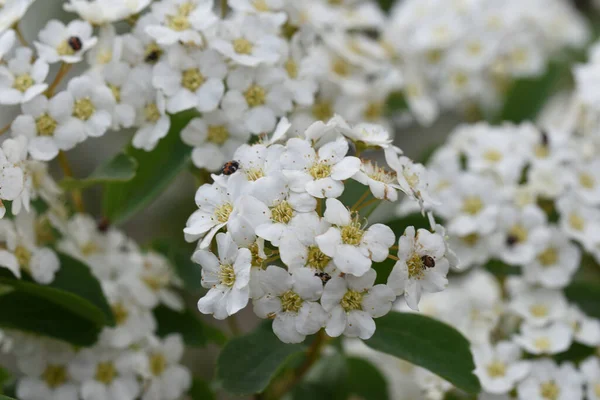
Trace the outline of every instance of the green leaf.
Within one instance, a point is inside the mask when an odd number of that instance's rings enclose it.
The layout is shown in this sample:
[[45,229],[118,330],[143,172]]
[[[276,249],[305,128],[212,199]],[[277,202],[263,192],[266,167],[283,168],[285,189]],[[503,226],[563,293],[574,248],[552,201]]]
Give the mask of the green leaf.
[[366,400],[388,400],[388,392],[387,381],[378,369],[369,362],[363,359],[351,357],[347,359],[348,374],[347,379],[348,389],[350,393],[355,395],[359,398]]
[[491,273],[497,277],[505,278],[512,275],[516,275],[520,274],[521,270],[519,267],[513,266],[506,264],[501,261],[496,259],[491,259],[493,260],[488,261],[484,267],[486,269]]
[[16,399],[3,395],[0,394],[0,400],[16,400]]
[[262,324],[253,333],[237,337],[229,341],[222,350],[217,361],[216,370],[216,376],[222,385],[223,389],[232,394],[241,395],[247,395],[261,392],[266,388],[273,377],[285,364],[289,358],[305,349],[305,344],[286,344],[282,342],[273,334],[270,324]]
[[595,282],[584,281],[572,282],[568,287],[565,288],[565,294],[569,300],[577,305],[585,313],[589,316],[595,318],[600,318],[600,284]]
[[203,347],[211,342],[222,346],[228,338],[218,329],[204,323],[199,320],[196,315],[189,310],[182,312],[172,310],[165,306],[161,305],[154,309],[154,315],[158,324],[158,328],[157,333],[159,337],[164,337],[172,333],[180,333],[183,337],[185,343],[190,346]]
[[149,152],[128,146],[125,152],[137,162],[138,166],[137,172],[134,178],[127,182],[117,183],[110,183],[106,185],[103,198],[103,208],[104,216],[113,224],[119,224],[125,221],[154,200],[169,186],[180,171],[184,170],[190,161],[191,149],[180,140],[180,132],[192,118],[199,114],[194,110],[189,110],[171,116],[171,127],[166,137],[161,140],[153,151]]
[[194,249],[194,244],[187,244],[183,247],[174,241],[167,239],[160,239],[154,241],[151,246],[153,249],[162,254],[170,260],[174,267],[179,277],[183,282],[184,287],[190,292],[194,293],[205,290],[201,284],[202,280],[201,267],[190,259]]
[[371,339],[364,341],[367,345],[374,349],[403,359],[414,364],[425,368],[445,379],[459,388],[470,393],[478,393],[481,389],[479,381],[473,373],[475,368],[468,340],[461,335],[457,330],[439,321],[417,314],[392,312],[377,320],[377,329]]
[[29,293],[16,290],[0,296],[0,327],[20,330],[35,334],[39,334],[66,341],[77,346],[90,346],[96,343],[102,327],[89,319],[85,318],[68,308],[54,302],[44,301],[39,297]]
[[82,179],[76,179],[69,177],[64,178],[60,183],[61,187],[66,190],[77,189],[83,189],[96,184],[115,182],[127,182],[134,178],[138,164],[134,158],[123,153],[119,153],[115,157],[100,165],[86,178]]
[[3,389],[5,385],[13,379],[12,375],[7,369],[0,367],[0,395],[3,391]]
[[65,254],[58,253],[61,266],[52,283],[48,285],[40,285],[27,278],[17,279],[0,272],[0,284],[5,284],[20,292],[25,293],[38,298],[40,303],[52,302],[101,327],[106,325],[113,326],[115,323],[111,308],[105,298],[99,282],[91,273],[88,267],[81,262]]
[[189,397],[190,395],[191,400],[214,400],[216,397],[208,383],[202,379],[198,378],[194,378],[193,381],[192,386],[189,392]]

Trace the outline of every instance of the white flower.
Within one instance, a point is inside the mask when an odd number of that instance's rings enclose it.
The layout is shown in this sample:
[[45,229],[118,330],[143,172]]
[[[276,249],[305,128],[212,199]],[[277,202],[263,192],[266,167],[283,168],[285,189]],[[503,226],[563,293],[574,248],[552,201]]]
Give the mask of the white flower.
[[177,334],[172,334],[165,337],[162,341],[155,339],[151,341],[149,348],[145,349],[145,356],[139,368],[142,376],[146,378],[145,387],[144,391],[141,397],[142,400],[174,400],[178,399],[190,388],[192,381],[190,370],[179,364],[184,352],[184,344],[181,335]]
[[212,112],[206,113],[200,118],[195,118],[191,120],[181,132],[181,137],[183,142],[193,147],[192,154],[192,160],[195,166],[199,168],[205,168],[211,171],[219,171],[226,162],[233,159],[237,159],[233,154],[243,147],[250,137],[249,132],[243,127],[243,122],[231,119],[225,110],[218,109]]
[[181,48],[175,48],[168,54],[168,60],[161,60],[154,68],[152,81],[154,86],[164,92],[167,98],[167,109],[171,114],[195,107],[202,112],[214,111],[218,106],[225,90],[223,80],[227,73],[227,66],[217,52],[213,50],[186,52]]
[[139,86],[133,76],[134,73],[138,73],[138,70],[133,70],[126,62],[112,61],[103,68],[99,73],[101,76],[99,80],[107,86],[111,91],[115,104],[112,113],[112,129],[117,130],[120,128],[129,128],[133,126],[135,119],[135,105],[139,104]]
[[92,36],[93,31],[92,27],[88,22],[79,20],[73,20],[66,26],[61,22],[57,20],[50,20],[43,29],[39,32],[39,41],[34,42],[36,48],[41,58],[49,63],[55,63],[60,61],[66,63],[77,63],[82,61],[84,53],[96,44],[97,38]]
[[[33,178],[37,177],[28,166],[31,162],[27,161],[27,138],[20,136],[8,139],[2,143],[2,148],[8,160],[12,165],[21,168],[21,174],[9,168],[5,170],[8,179],[22,179],[22,186],[20,186],[21,182],[17,183],[21,189],[12,200],[11,210],[14,215],[18,214],[22,207],[29,211],[31,198],[35,196]],[[7,191],[17,190],[17,186],[13,186],[13,183],[5,182],[8,184]]]
[[91,48],[86,57],[87,63],[91,66],[90,71],[102,70],[106,66],[112,62],[121,62],[123,55],[123,37],[117,34],[116,29],[113,25],[102,25],[99,30],[97,43]]
[[585,163],[575,164],[569,175],[569,185],[576,195],[586,203],[592,205],[596,205],[600,204],[600,160],[592,160],[591,162]]
[[403,294],[408,306],[417,311],[422,292],[433,293],[444,290],[448,282],[446,278],[450,265],[443,236],[438,233],[433,233],[423,229],[416,230],[410,225],[399,239],[398,246],[398,259],[388,278],[388,286],[394,290],[397,296]]
[[228,90],[223,98],[222,108],[231,114],[233,118],[240,118],[251,133],[258,134],[272,132],[276,125],[276,119],[292,109],[292,103],[291,94],[284,84],[286,71],[282,68],[276,67],[259,66],[255,68],[239,67],[231,70],[227,78],[227,84]]
[[[63,100],[73,104],[73,115],[78,121],[77,127],[70,127],[70,128],[82,130],[89,137],[100,137],[110,128],[112,121],[112,115],[115,104],[115,100],[109,88],[96,82],[90,76],[80,76],[70,80],[67,86],[66,94],[59,93],[59,95],[65,96]],[[72,132],[65,132],[65,135],[76,135]]]
[[393,231],[387,226],[382,224],[371,225],[368,229],[364,229],[358,214],[353,216],[351,212],[337,199],[327,199],[324,219],[332,225],[325,233],[314,238],[320,250],[326,255],[332,258],[338,269],[342,272],[360,276],[370,270],[373,261],[378,262],[384,261],[389,253],[389,248],[393,245],[395,238]]
[[369,123],[362,123],[354,126],[352,129],[343,131],[344,135],[354,141],[363,143],[367,146],[379,147],[384,149],[390,146],[393,141],[388,131],[383,126]]
[[[14,141],[14,139],[6,139],[0,151],[0,199],[7,200],[15,200],[22,194],[25,182],[25,177],[23,169],[15,163],[21,160],[19,156],[14,154],[14,146],[7,146],[5,143],[9,141]],[[4,205],[0,205],[0,219],[3,215],[4,217],[5,209]]]
[[560,291],[548,289],[535,289],[531,288],[520,293],[513,299],[510,305],[511,309],[524,319],[525,323],[530,324],[535,327],[543,327],[551,322],[559,320],[565,316],[567,311],[567,301],[562,292]]
[[597,357],[591,356],[582,362],[579,367],[583,378],[586,385],[586,395],[588,400],[600,400],[600,361]]
[[0,34],[0,60],[3,60],[4,56],[8,54],[12,49],[15,43],[16,39],[16,35],[15,31],[11,29],[7,31]]
[[259,317],[273,319],[273,331],[282,342],[289,343],[301,343],[307,335],[314,334],[324,326],[328,316],[318,302],[324,289],[321,280],[309,269],[303,268],[295,270],[291,275],[283,269],[275,266],[268,266],[265,273],[265,295],[254,301],[254,311]]
[[86,136],[84,131],[80,126],[77,119],[73,117],[73,99],[65,91],[49,99],[41,94],[30,101],[21,105],[22,114],[16,117],[11,126],[11,132],[13,136],[25,136],[28,140],[28,151],[33,159],[43,161],[53,160],[58,154],[59,150],[70,150],[77,144],[85,140]]
[[49,71],[49,67],[47,63],[41,59],[32,61],[33,51],[28,48],[20,47],[15,50],[14,57],[8,60],[7,65],[0,65],[0,104],[10,105],[24,103],[29,101],[46,90],[48,86],[45,81]]
[[581,343],[587,346],[594,347],[600,345],[600,320],[590,317],[585,314],[576,306],[572,305],[569,308],[566,314],[566,321],[572,329],[573,333],[574,341]]
[[398,149],[391,146],[385,149],[385,158],[388,165],[396,172],[399,188],[410,198],[418,202],[422,209],[429,209],[438,203],[432,197],[429,192],[429,181],[427,171],[423,165],[419,163],[415,163],[407,157],[403,156],[398,156]]
[[587,251],[594,251],[597,243],[600,243],[600,210],[584,204],[579,201],[573,195],[567,195],[560,198],[556,201],[556,207],[560,215],[560,219],[559,223],[561,229],[567,236],[580,242]]
[[320,301],[325,310],[331,314],[326,326],[326,331],[329,336],[336,337],[343,334],[349,337],[358,337],[365,340],[371,337],[375,331],[375,323],[372,318],[382,317],[389,312],[395,297],[394,293],[387,285],[381,284],[373,286],[377,275],[375,270],[371,269],[359,277],[349,275],[334,277],[326,284]]
[[216,238],[218,248],[219,258],[209,251],[203,250],[197,250],[191,258],[202,266],[202,287],[210,288],[209,292],[198,301],[198,309],[205,314],[213,314],[216,319],[224,319],[236,313],[247,305],[249,297],[249,285],[252,256],[250,250],[243,248],[239,249],[230,234],[219,233]]
[[368,186],[373,196],[378,199],[387,200],[394,203],[398,197],[397,192],[400,188],[400,187],[396,178],[396,174],[391,172],[371,161],[362,161],[360,170],[351,178],[367,186]]
[[2,33],[10,28],[20,21],[20,20],[25,14],[28,9],[35,0],[4,0],[2,3],[3,6],[0,10],[0,33]]
[[568,325],[562,322],[556,322],[544,327],[536,327],[526,324],[522,324],[519,334],[513,336],[513,340],[529,353],[534,355],[549,354],[556,354],[567,350],[570,346],[572,342],[572,332]]
[[517,383],[527,376],[531,367],[528,362],[521,359],[521,350],[513,343],[505,341],[501,341],[493,346],[486,344],[473,347],[473,355],[476,366],[475,373],[479,378],[484,390],[490,393],[499,394],[507,393],[514,388]]
[[522,383],[518,385],[518,396],[519,400],[544,400],[551,399],[562,400],[583,399],[582,381],[581,376],[571,363],[564,363],[558,367],[553,360],[547,359],[542,359],[533,362],[531,373]]
[[288,140],[285,153],[280,157],[284,175],[288,178],[291,190],[297,192],[307,192],[314,197],[323,198],[333,198],[338,197],[343,193],[344,187],[343,181],[355,175],[360,169],[361,161],[355,157],[346,157],[349,148],[346,140],[340,137],[336,140],[326,144],[317,150],[314,149],[309,141],[296,138]]
[[167,0],[160,2],[155,2],[152,6],[152,13],[160,23],[156,25],[150,25],[146,28],[146,32],[155,39],[158,44],[163,45],[172,45],[177,42],[188,43],[193,43],[199,45],[204,43],[201,33],[212,27],[216,23],[218,19],[213,12],[213,0]]
[[120,20],[139,13],[151,3],[151,0],[69,0],[69,2],[63,5],[64,9],[68,11],[75,12],[83,19],[95,25],[102,25]]
[[13,221],[5,219],[0,220],[0,240],[4,243],[5,249],[0,254],[0,264],[8,268],[18,277],[20,277],[20,270],[26,271],[37,282],[41,284],[50,284],[54,279],[55,273],[60,269],[60,262],[55,252],[51,249],[47,247],[43,247],[45,243],[38,243],[38,224],[37,215],[32,209],[29,213],[20,213],[15,217]]
[[169,116],[166,112],[166,101],[164,96],[160,91],[146,90],[142,94],[138,93],[142,101],[137,107],[135,113],[136,119],[135,124],[138,128],[131,142],[135,148],[141,148],[147,151],[153,150],[159,141],[167,135],[170,127],[170,120]]

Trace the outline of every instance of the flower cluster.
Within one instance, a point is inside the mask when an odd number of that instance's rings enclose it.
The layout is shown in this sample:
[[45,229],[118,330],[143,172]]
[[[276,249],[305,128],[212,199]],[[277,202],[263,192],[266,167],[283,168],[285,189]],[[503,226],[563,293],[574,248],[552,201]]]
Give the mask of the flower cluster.
[[[243,309],[252,298],[255,313],[260,317],[273,319],[273,330],[282,341],[295,343],[325,327],[327,335],[370,338],[375,330],[374,319],[389,312],[397,296],[403,295],[411,306],[416,309],[422,292],[442,291],[447,284],[446,273],[458,262],[446,245],[443,227],[432,223],[432,231],[408,227],[398,242],[398,257],[388,255],[396,240],[394,232],[384,224],[368,224],[367,216],[376,202],[397,200],[399,190],[417,205],[427,199],[428,185],[424,167],[399,154],[383,127],[363,124],[350,127],[338,116],[326,123],[318,121],[310,125],[302,135],[284,141],[289,122],[282,120],[271,138],[265,137],[258,143],[240,146],[222,175],[213,175],[215,183],[202,185],[196,193],[197,210],[190,217],[184,231],[188,240],[199,242],[192,259],[202,266],[203,285],[211,290],[197,303],[200,311],[224,319]],[[355,149],[365,148],[384,149],[387,167],[349,155],[352,144]],[[377,276],[375,265],[384,261],[389,257],[397,261],[385,284],[375,284]],[[363,195],[352,206],[344,195],[350,181]]]
[[421,122],[430,123],[435,119],[440,109],[458,109],[468,113],[480,110],[485,112],[493,111],[501,105],[503,96],[512,80],[525,77],[535,77],[543,74],[549,61],[558,51],[567,47],[583,47],[589,36],[589,30],[584,19],[569,2],[541,0],[526,1],[514,0],[500,2],[492,0],[462,1],[428,0],[408,0],[396,3],[381,38],[393,51],[403,75],[403,92],[410,109]]

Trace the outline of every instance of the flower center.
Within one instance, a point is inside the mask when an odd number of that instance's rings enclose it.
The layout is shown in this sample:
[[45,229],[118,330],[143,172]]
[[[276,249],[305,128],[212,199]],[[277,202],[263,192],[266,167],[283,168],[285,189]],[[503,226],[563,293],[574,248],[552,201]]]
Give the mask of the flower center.
[[316,120],[326,121],[330,119],[333,115],[333,109],[331,103],[326,101],[318,101],[313,104],[311,111]]
[[528,237],[528,233],[527,230],[521,225],[517,224],[513,226],[512,226],[510,230],[509,231],[509,237],[513,238],[516,243],[521,243],[526,241]]
[[322,179],[327,177],[330,176],[332,167],[328,164],[324,162],[317,162],[311,166],[308,172],[315,179]]
[[483,203],[479,196],[466,196],[463,200],[462,211],[467,214],[474,215],[478,214],[483,208]]
[[144,114],[146,121],[153,124],[155,123],[160,119],[161,115],[159,110],[156,104],[154,103],[149,103],[151,104],[147,104],[144,108]]
[[49,364],[44,371],[42,375],[42,379],[46,382],[47,386],[52,389],[56,388],[62,385],[67,381],[68,377],[67,370],[65,366],[61,365],[57,365]]
[[233,210],[233,206],[229,203],[226,203],[215,209],[215,218],[216,216],[218,222],[221,223],[226,223],[228,220],[230,215]]
[[586,189],[593,189],[595,185],[595,180],[593,176],[587,173],[581,173],[579,176],[579,182],[582,187]]
[[381,102],[372,102],[367,105],[367,106],[363,113],[364,118],[369,121],[375,121],[381,118],[384,108],[384,104]]
[[129,313],[128,311],[122,303],[119,302],[114,304],[111,308],[117,325],[121,325],[125,323],[127,321]]
[[16,76],[13,83],[13,88],[23,93],[32,86],[33,86],[34,82],[33,78],[28,74],[24,74],[22,75]]
[[348,290],[344,295],[340,303],[343,309],[348,312],[355,310],[362,310],[363,293],[353,290]]
[[154,42],[152,42],[146,46],[144,55],[144,59],[145,61],[150,63],[154,63],[158,61],[162,55],[163,52],[161,48]]
[[191,25],[188,18],[193,10],[195,9],[195,5],[190,2],[186,2],[179,6],[176,14],[171,16],[167,16],[167,26],[171,29],[175,31],[183,31],[189,29]]
[[534,150],[534,153],[537,158],[543,159],[548,157],[550,153],[548,146],[541,145],[537,145]]
[[551,348],[551,344],[550,340],[546,337],[539,337],[534,340],[534,347],[541,351],[547,351]]
[[535,304],[531,306],[529,310],[531,314],[535,317],[540,318],[544,317],[548,315],[548,309],[545,305],[541,304]]
[[260,168],[253,168],[245,171],[246,178],[250,181],[255,181],[263,177],[264,177],[264,171]]
[[474,233],[461,237],[461,239],[462,241],[469,246],[473,247],[474,246],[478,243],[479,239],[479,236],[475,233]]
[[92,254],[97,252],[99,249],[97,245],[93,242],[91,241],[86,243],[80,248],[80,249],[82,253],[84,256],[88,256]]
[[228,287],[232,287],[234,284],[236,279],[235,272],[232,265],[220,265],[220,269],[218,273],[218,276],[221,284]]
[[265,89],[258,85],[254,84],[247,89],[244,94],[245,99],[249,107],[255,107],[260,106],[265,104],[266,100],[266,93]]
[[594,392],[596,396],[596,397],[600,397],[600,383],[596,383],[594,386]]
[[412,173],[410,169],[408,168],[403,168],[403,176],[406,181],[411,188],[413,189],[417,187],[419,183],[419,177],[416,173]]
[[493,149],[488,149],[483,155],[484,159],[490,162],[495,163],[501,161],[503,157],[502,153],[500,151]]
[[71,45],[69,44],[67,40],[65,40],[60,43],[56,49],[58,55],[63,56],[67,56],[74,55],[75,51]]
[[58,123],[50,116],[46,113],[40,115],[36,120],[36,128],[39,135],[44,136],[51,136],[54,132]]
[[205,81],[204,76],[200,72],[198,68],[192,68],[183,71],[181,79],[181,83],[183,87],[191,91],[195,92],[198,88],[202,86]]
[[258,267],[262,268],[263,264],[265,260],[260,255],[259,246],[257,242],[254,242],[249,248],[250,251],[252,256],[252,260],[251,263],[253,267]]
[[395,174],[392,173],[374,163],[365,164],[365,171],[368,177],[376,181],[387,183],[392,183],[395,178]]
[[283,312],[292,312],[297,313],[301,309],[303,301],[301,297],[296,293],[291,290],[288,290],[280,296],[282,307]]
[[539,254],[538,254],[537,258],[541,265],[545,266],[546,267],[554,265],[558,262],[558,251],[553,247],[549,247],[544,250],[544,251]]
[[15,257],[16,257],[19,264],[19,265],[23,267],[28,266],[31,258],[31,253],[28,249],[23,246],[20,245],[15,248],[14,253]]
[[556,400],[559,398],[560,390],[559,386],[553,381],[549,381],[541,383],[540,388],[540,395],[544,398],[550,400]]
[[424,278],[424,269],[425,271],[424,257],[419,256],[417,253],[413,253],[410,258],[406,261],[408,273],[410,279],[415,279],[419,280]]
[[95,107],[89,98],[85,97],[77,100],[75,102],[73,110],[73,116],[81,120],[86,121],[92,116],[95,111]]
[[156,291],[154,292],[159,291],[162,287],[166,286],[166,284],[162,278],[154,276],[143,276],[142,280],[151,290]]
[[506,365],[500,361],[496,360],[495,360],[488,364],[486,368],[488,375],[493,378],[495,378],[504,377],[506,373]]
[[569,216],[569,220],[568,221],[570,226],[575,230],[579,231],[583,231],[585,227],[585,221],[579,214],[575,213],[571,213]]
[[342,227],[341,230],[341,238],[343,243],[355,246],[359,245],[365,232],[361,229],[361,225],[358,219],[357,215],[350,224]]
[[340,58],[338,58],[332,63],[331,68],[332,72],[339,76],[344,77],[348,76],[350,74],[350,70],[349,66],[347,62]]
[[103,383],[107,385],[113,381],[117,374],[116,368],[112,362],[100,362],[97,366],[96,370],[95,379],[97,381]]
[[155,376],[159,376],[162,375],[166,368],[167,364],[166,360],[163,354],[159,353],[155,353],[150,356],[149,363],[151,373]]
[[254,0],[252,4],[256,10],[261,12],[265,12],[269,11],[269,8],[267,3],[266,0]]
[[288,202],[284,200],[284,201],[280,202],[276,207],[271,208],[271,219],[276,222],[285,224],[289,223],[293,216],[293,209]]
[[234,39],[232,43],[234,51],[238,54],[251,54],[251,53],[253,49],[253,44],[249,40],[239,37],[241,38]]
[[117,103],[120,103],[121,101],[121,91],[120,87],[117,86],[112,84],[108,84],[108,86],[111,91],[114,98]]
[[287,72],[288,76],[292,79],[293,79],[297,78],[298,74],[298,67],[295,61],[291,59],[289,59],[285,62],[284,66]]
[[318,246],[314,245],[308,246],[308,251],[307,264],[311,267],[323,271],[328,264],[331,260],[331,257],[327,256],[320,250]]
[[219,145],[223,145],[227,141],[229,137],[229,133],[227,127],[223,125],[209,125],[207,131],[207,141]]

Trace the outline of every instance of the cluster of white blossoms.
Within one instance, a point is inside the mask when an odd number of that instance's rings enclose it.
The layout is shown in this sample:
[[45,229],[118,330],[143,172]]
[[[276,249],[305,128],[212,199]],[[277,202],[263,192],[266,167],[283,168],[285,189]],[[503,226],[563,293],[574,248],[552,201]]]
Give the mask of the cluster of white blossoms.
[[[383,223],[369,224],[367,216],[380,201],[397,202],[399,190],[418,206],[429,198],[424,166],[413,162],[392,145],[388,134],[381,126],[366,124],[350,126],[337,115],[327,123],[319,121],[312,124],[298,137],[284,138],[291,124],[282,119],[271,138],[264,136],[258,143],[240,146],[221,175],[213,175],[214,183],[201,186],[196,193],[197,210],[189,218],[184,232],[188,241],[198,241],[198,249],[191,258],[202,266],[203,285],[211,290],[198,302],[199,310],[220,319],[227,318],[245,307],[252,298],[254,311],[259,317],[273,319],[273,331],[283,342],[296,343],[324,328],[329,336],[370,338],[376,329],[374,319],[389,313],[397,296],[403,295],[409,305],[416,310],[422,292],[440,292],[446,287],[448,270],[458,262],[445,241],[444,230],[431,219],[431,230],[408,227],[396,245],[395,233]],[[351,149],[383,149],[386,161],[384,166],[350,155]],[[385,283],[375,284],[377,278],[376,265],[389,257],[397,262]],[[344,193],[350,183],[359,196],[350,203]],[[397,257],[389,254],[392,247],[397,248]]]
[[[585,391],[589,399],[596,399],[600,385],[600,358],[594,351],[600,344],[600,320],[587,315],[566,297],[564,290],[572,281],[586,253],[595,270],[600,260],[600,175],[597,131],[584,134],[550,129],[542,130],[530,124],[492,126],[482,123],[458,127],[450,136],[447,143],[435,151],[427,165],[431,196],[439,201],[428,206],[443,221],[450,245],[460,258],[462,268],[471,270],[453,280],[446,291],[424,297],[420,310],[455,327],[471,342],[478,377],[484,390],[479,400],[583,399]],[[381,364],[398,399],[413,398],[406,394],[422,392],[427,399],[442,399],[453,386],[424,369],[385,360]],[[577,363],[557,361],[554,357],[574,347],[582,352],[584,359]],[[494,267],[503,266],[511,275],[493,275],[483,269],[486,264],[495,272]],[[372,358],[381,357],[353,344],[351,349]],[[407,202],[399,207],[403,214],[417,209]],[[398,310],[409,310],[404,304],[398,303]]]
[[396,3],[391,12],[388,23],[383,29],[382,40],[394,54],[403,76],[403,92],[410,109],[422,123],[430,123],[436,118],[440,109],[493,111],[501,105],[506,90],[514,79],[536,77],[544,74],[548,62],[557,56],[558,51],[568,47],[579,48],[584,46],[590,34],[585,20],[569,2],[558,0],[508,0],[504,1],[486,0],[452,1],[442,0],[407,0]]

